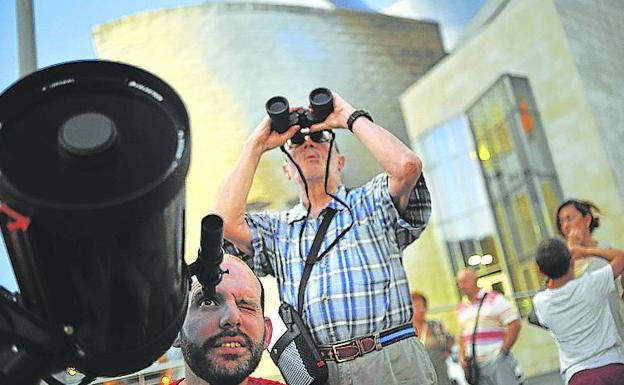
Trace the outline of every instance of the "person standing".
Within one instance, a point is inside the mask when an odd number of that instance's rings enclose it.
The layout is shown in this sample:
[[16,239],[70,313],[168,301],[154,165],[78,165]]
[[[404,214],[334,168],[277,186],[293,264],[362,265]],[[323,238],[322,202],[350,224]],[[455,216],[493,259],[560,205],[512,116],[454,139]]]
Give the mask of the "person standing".
[[[612,248],[608,245],[599,243],[593,236],[594,231],[600,226],[599,209],[596,205],[589,201],[576,199],[570,199],[563,202],[559,207],[556,214],[557,226],[560,235],[566,239],[568,246],[577,245],[587,247],[595,247],[599,246]],[[624,280],[622,273],[616,281],[616,290],[609,294],[608,300],[608,304],[615,322],[615,324],[621,339],[624,340],[624,292],[623,288]],[[589,256],[579,260],[574,263],[574,273],[576,278],[587,272],[595,271],[609,264],[605,259],[595,256]]]
[[[567,385],[620,385],[624,383],[624,348],[608,305],[608,298],[616,289],[614,279],[624,271],[624,251],[597,247],[573,246],[569,249],[560,239],[548,239],[539,244],[536,255],[536,262],[540,271],[549,277],[548,286],[546,290],[535,295],[533,300],[535,313],[539,322],[549,329],[559,350],[560,372]],[[588,272],[575,279],[573,271],[574,262],[594,255],[607,260],[608,264],[600,269]]]
[[[517,364],[510,351],[518,336],[521,326],[519,315],[513,305],[502,295],[496,291],[487,292],[477,286],[477,277],[474,270],[465,267],[457,273],[456,280],[459,290],[464,296],[458,307],[458,316],[461,329],[461,336],[459,344],[459,357],[461,365],[465,368],[468,357],[473,357],[479,368],[478,384],[505,385],[519,384],[515,371]],[[474,338],[475,352],[472,351],[472,342]],[[477,311],[479,314],[477,323]],[[475,333],[475,321],[477,326]]]
[[[321,245],[320,259],[313,267],[304,295],[302,316],[329,367],[329,384],[436,384],[433,367],[411,324],[412,310],[408,283],[402,260],[403,250],[420,236],[429,219],[431,204],[419,157],[391,133],[375,123],[367,112],[355,109],[337,94],[333,94],[333,111],[324,121],[303,130],[304,140],[300,142],[289,140],[301,128],[296,124],[283,133],[272,131],[269,116],[265,117],[244,145],[237,164],[218,192],[214,210],[224,218],[224,237],[235,246],[258,275],[275,275],[281,299],[296,308],[298,304],[297,292],[308,252],[322,220],[329,210],[336,211]],[[288,211],[277,212],[245,213],[246,202],[260,159],[266,152],[283,145],[290,157],[283,166],[284,175],[298,187],[300,202]],[[362,186],[347,190],[341,181],[341,174],[347,158],[328,139],[330,129],[348,129],[372,154],[384,171]]]
[[427,299],[422,293],[413,291],[411,294],[414,313],[412,323],[417,332],[419,338],[427,350],[427,351],[436,371],[439,385],[451,385],[451,381],[448,376],[446,361],[451,351],[454,341],[453,336],[446,331],[441,321],[427,319],[427,312],[428,306]]

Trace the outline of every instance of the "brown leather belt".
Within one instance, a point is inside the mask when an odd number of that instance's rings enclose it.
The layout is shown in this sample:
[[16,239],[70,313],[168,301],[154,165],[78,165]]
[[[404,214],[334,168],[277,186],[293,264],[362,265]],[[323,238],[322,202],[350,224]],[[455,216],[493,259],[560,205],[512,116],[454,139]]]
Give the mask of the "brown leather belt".
[[324,360],[343,362],[352,360],[358,357],[376,350],[380,350],[384,347],[409,337],[416,336],[416,333],[411,323],[404,325],[367,336],[354,339],[331,346],[320,346],[319,349],[321,356]]

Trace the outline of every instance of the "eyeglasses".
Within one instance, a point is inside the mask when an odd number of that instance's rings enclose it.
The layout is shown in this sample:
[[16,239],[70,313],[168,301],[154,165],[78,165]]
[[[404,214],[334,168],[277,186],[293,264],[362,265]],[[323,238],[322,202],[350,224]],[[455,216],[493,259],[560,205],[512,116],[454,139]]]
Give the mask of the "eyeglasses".
[[291,138],[286,143],[288,148],[291,149],[298,147],[304,143],[306,139],[312,140],[316,143],[323,143],[328,142],[331,138],[331,134],[326,130],[322,131],[307,134],[303,134],[299,131]]

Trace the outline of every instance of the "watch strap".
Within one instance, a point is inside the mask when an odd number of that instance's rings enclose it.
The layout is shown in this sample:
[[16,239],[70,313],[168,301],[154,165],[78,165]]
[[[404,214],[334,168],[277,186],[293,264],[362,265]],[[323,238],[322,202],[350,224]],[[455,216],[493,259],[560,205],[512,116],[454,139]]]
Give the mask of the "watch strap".
[[366,117],[369,121],[373,122],[373,119],[369,113],[365,110],[355,110],[349,117],[347,121],[347,127],[349,131],[353,132],[353,125],[356,120],[361,117]]

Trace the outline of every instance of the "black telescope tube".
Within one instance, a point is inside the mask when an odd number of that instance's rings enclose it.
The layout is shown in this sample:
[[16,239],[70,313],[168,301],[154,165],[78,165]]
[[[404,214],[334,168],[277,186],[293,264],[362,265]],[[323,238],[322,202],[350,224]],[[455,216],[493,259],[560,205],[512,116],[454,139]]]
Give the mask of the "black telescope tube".
[[202,287],[204,294],[207,298],[213,298],[215,293],[216,287],[222,279],[223,272],[219,267],[223,260],[223,220],[217,215],[211,214],[204,217],[201,222],[201,231],[200,248],[198,252],[197,268],[195,274]]
[[73,367],[89,377],[116,377],[136,372],[150,365],[170,347],[182,326],[188,306],[188,272],[183,260],[184,242],[185,181],[190,161],[190,128],[186,108],[174,89],[156,76],[136,67],[108,61],[79,61],[52,66],[28,75],[0,94],[0,231],[20,290],[19,303],[12,300],[0,301],[0,384],[23,384],[36,383],[63,368]]

